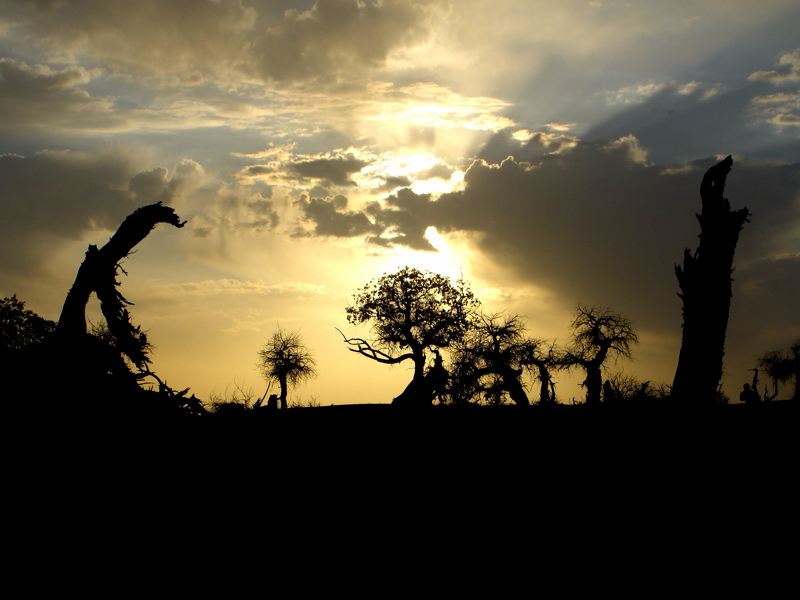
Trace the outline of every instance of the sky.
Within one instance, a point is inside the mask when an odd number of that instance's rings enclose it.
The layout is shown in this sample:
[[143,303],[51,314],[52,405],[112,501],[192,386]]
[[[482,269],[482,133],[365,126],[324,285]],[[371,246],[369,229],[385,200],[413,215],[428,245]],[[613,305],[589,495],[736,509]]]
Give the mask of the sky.
[[[349,326],[345,311],[359,287],[405,265],[466,280],[486,311],[523,315],[530,336],[565,345],[576,304],[609,308],[630,318],[640,337],[631,361],[610,362],[608,368],[647,382],[672,383],[680,347],[681,307],[674,267],[698,242],[699,185],[705,170],[729,154],[734,161],[725,191],[733,209],[747,207],[752,212],[737,245],[723,384],[735,400],[758,356],[800,337],[800,37],[798,0],[611,1],[481,0],[439,1],[3,0],[0,12],[0,296],[16,295],[41,316],[55,320],[89,244],[103,245],[125,217],[138,207],[162,200],[188,222],[182,229],[159,225],[124,263],[121,291],[134,305],[129,309],[154,345],[152,369],[176,389],[190,388],[199,398],[229,397],[239,389],[260,396],[266,387],[257,367],[258,352],[278,327],[298,331],[316,358],[318,378],[290,392],[290,401],[324,404],[391,401],[411,378],[410,364],[388,367],[347,351],[341,335],[369,337],[369,329]],[[558,373],[557,392],[562,401],[583,397],[579,374]],[[86,309],[91,321],[101,319],[95,298]]]

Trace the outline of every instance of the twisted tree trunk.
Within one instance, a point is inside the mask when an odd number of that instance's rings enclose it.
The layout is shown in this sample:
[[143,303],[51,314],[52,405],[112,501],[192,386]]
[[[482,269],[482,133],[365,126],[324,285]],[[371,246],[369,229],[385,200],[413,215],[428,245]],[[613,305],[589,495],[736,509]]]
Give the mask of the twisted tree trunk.
[[729,201],[723,197],[726,177],[732,166],[733,159],[729,156],[706,172],[701,185],[702,212],[697,216],[701,229],[699,246],[693,256],[686,248],[682,267],[676,264],[675,270],[681,291],[679,295],[683,302],[683,333],[681,350],[672,389],[672,397],[678,400],[710,404],[716,400],[718,386],[722,377],[724,346],[732,293],[732,269],[734,253],[740,232],[749,215],[747,207],[731,212]]
[[69,343],[81,339],[87,332],[85,309],[91,294],[95,292],[101,302],[101,310],[122,351],[140,368],[147,362],[138,334],[140,328],[132,326],[126,305],[130,304],[119,292],[116,276],[120,261],[160,223],[167,223],[179,228],[184,226],[172,207],[162,206],[160,202],[139,208],[126,218],[112,237],[102,248],[90,244],[72,286],[67,295],[56,327],[55,338],[60,343]]

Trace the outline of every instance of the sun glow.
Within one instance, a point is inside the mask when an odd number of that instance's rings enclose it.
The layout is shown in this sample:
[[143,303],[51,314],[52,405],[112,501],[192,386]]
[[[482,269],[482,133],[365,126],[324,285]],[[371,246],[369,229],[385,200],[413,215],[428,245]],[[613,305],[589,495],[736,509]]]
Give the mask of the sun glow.
[[449,239],[439,233],[434,226],[428,226],[424,236],[436,251],[421,251],[403,248],[386,254],[384,258],[383,272],[393,272],[406,266],[436,273],[449,277],[454,281],[463,278],[469,279],[469,274],[471,270],[471,253],[465,240]]
[[438,233],[437,229],[433,226],[429,226],[426,230],[424,236],[430,243],[435,249],[441,253],[446,253],[448,250],[447,245],[443,237]]

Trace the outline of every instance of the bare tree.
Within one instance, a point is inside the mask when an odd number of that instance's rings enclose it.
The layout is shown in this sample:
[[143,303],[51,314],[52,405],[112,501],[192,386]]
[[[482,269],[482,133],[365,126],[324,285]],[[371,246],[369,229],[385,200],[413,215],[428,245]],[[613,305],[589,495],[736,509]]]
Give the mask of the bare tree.
[[529,370],[534,380],[539,380],[540,390],[538,404],[545,405],[556,403],[555,382],[552,376],[552,371],[558,368],[563,362],[563,353],[553,344],[540,339],[530,339],[525,346],[521,364]]
[[570,342],[561,360],[563,365],[567,368],[578,366],[585,370],[586,377],[583,383],[586,389],[586,403],[591,405],[600,403],[602,385],[602,370],[608,357],[616,359],[620,357],[631,359],[631,346],[638,342],[638,338],[629,319],[608,309],[584,306],[579,303],[571,325],[573,332]]
[[501,403],[506,393],[516,405],[526,405],[530,403],[521,379],[523,372],[532,362],[536,355],[535,342],[525,337],[525,327],[520,315],[480,314],[475,318],[471,328],[462,343],[455,345],[453,362],[453,396],[457,401],[464,402],[481,395],[491,403]]
[[287,398],[289,385],[294,386],[316,377],[316,362],[311,352],[303,343],[298,330],[287,331],[279,327],[259,353],[259,361],[258,366],[266,380],[276,379],[280,387],[280,405],[283,410],[288,407]]
[[785,383],[794,380],[794,388],[793,399],[798,401],[798,381],[800,378],[800,337],[791,344],[789,349],[772,350],[766,353],[758,359],[758,366],[764,369],[768,376],[773,380],[774,386],[774,393],[773,398],[777,395],[779,383]]

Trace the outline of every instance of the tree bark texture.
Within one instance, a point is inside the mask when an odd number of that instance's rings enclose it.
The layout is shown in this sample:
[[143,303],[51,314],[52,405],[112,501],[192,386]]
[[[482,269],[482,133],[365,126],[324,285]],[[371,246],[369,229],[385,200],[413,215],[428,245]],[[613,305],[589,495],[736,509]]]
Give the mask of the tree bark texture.
[[683,322],[682,343],[671,395],[677,400],[712,404],[716,400],[718,386],[722,376],[725,338],[732,295],[732,277],[734,252],[740,232],[749,216],[748,208],[731,211],[729,201],[723,197],[726,178],[732,166],[733,159],[729,156],[706,172],[701,185],[702,212],[697,216],[701,229],[699,246],[693,255],[688,248],[684,253],[683,267],[676,265],[675,270],[681,291],[680,296],[683,303]]

